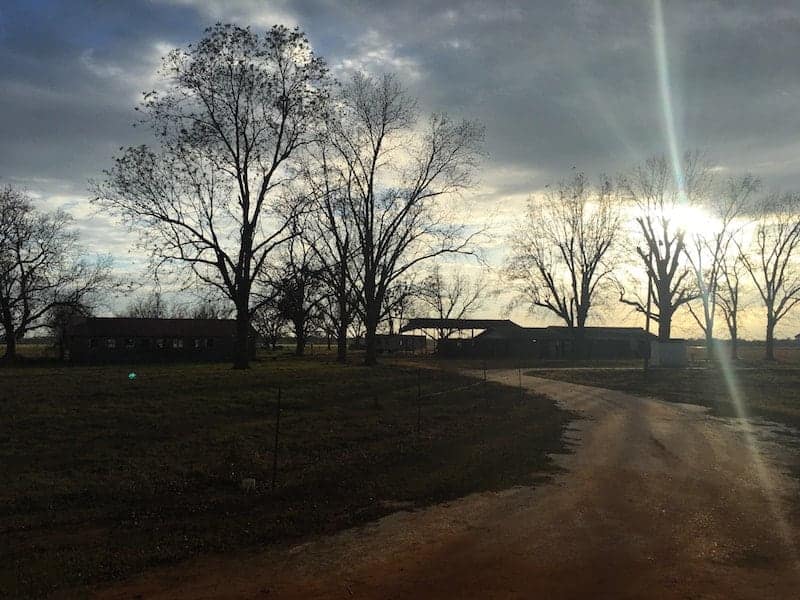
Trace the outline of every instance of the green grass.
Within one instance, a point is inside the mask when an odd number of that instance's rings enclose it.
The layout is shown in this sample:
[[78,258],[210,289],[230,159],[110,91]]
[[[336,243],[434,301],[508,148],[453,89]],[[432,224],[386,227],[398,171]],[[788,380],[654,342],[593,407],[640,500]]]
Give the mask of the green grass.
[[[284,356],[257,362],[249,372],[233,371],[225,364],[136,367],[137,379],[129,381],[127,367],[38,367],[33,364],[0,370],[0,596],[35,596],[63,590],[79,593],[89,585],[129,576],[152,566],[168,564],[200,554],[261,547],[315,533],[334,531],[390,513],[401,502],[416,507],[474,492],[535,483],[554,466],[546,454],[563,451],[561,433],[571,416],[544,397],[529,394],[521,403],[518,390],[490,384],[425,398],[421,403],[421,431],[417,433],[417,385],[427,394],[475,383],[455,373],[411,366],[385,365],[374,368],[337,364],[324,357],[293,359]],[[278,385],[283,393],[276,491],[269,490]],[[242,478],[256,478],[257,490],[247,494],[238,487]]]

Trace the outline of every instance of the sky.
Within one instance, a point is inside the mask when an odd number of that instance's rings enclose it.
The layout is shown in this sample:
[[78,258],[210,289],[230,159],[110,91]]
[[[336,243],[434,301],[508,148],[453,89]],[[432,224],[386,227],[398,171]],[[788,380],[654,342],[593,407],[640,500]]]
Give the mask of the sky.
[[[160,59],[168,50],[200,39],[204,28],[219,20],[262,29],[277,23],[300,26],[339,77],[355,70],[396,73],[426,111],[443,110],[484,123],[488,156],[480,171],[480,184],[467,199],[475,215],[493,214],[497,228],[496,245],[486,249],[492,265],[501,263],[503,227],[519,215],[528,198],[578,169],[591,175],[620,173],[649,155],[669,153],[655,48],[654,5],[650,0],[489,2],[298,0],[293,2],[261,0],[99,0],[91,1],[5,0],[0,7],[0,181],[26,189],[45,208],[71,210],[89,251],[111,252],[122,269],[143,269],[145,261],[129,252],[132,237],[89,205],[88,181],[100,178],[120,147],[141,142],[133,110],[144,91],[153,88]],[[771,189],[800,190],[800,5],[796,1],[742,2],[701,0],[663,2],[664,36],[677,147],[705,152],[721,175],[753,172]],[[532,324],[550,322],[543,315],[518,314],[518,321]],[[615,321],[640,325],[620,309],[613,311]],[[745,328],[748,335],[760,335],[755,312]],[[788,335],[796,319],[778,333]]]

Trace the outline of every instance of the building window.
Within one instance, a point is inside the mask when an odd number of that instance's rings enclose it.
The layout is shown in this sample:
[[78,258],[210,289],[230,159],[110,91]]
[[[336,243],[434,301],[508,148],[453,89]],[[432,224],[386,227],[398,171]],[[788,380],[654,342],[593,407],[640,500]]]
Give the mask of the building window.
[[139,340],[139,347],[146,350],[150,348],[150,339],[148,338],[144,338]]
[[160,338],[156,339],[156,347],[159,349],[164,349],[165,347],[165,341],[163,338]]
[[173,349],[182,349],[184,346],[184,342],[182,338],[174,338],[172,341],[172,345]]
[[214,346],[214,339],[212,338],[207,338],[206,341],[206,347],[209,348],[213,348]]
[[193,341],[193,348],[196,349],[200,349],[202,345],[202,339],[200,338],[194,338]]
[[125,348],[128,349],[133,349],[135,346],[135,339],[133,338],[126,338],[125,341]]
[[109,349],[115,349],[116,347],[116,339],[114,338],[107,338],[106,343],[106,347]]
[[94,349],[97,348],[98,344],[98,340],[95,338],[90,338],[89,343],[89,347],[90,349]]

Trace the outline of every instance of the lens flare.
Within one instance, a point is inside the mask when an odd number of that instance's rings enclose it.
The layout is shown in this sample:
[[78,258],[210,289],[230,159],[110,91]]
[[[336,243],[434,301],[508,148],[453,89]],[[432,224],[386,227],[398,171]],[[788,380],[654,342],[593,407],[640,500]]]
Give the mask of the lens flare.
[[661,0],[654,0],[654,42],[659,85],[665,130],[673,173],[680,202],[686,202],[685,181],[679,153],[670,83],[669,63],[667,54],[666,37]]
[[[728,394],[737,416],[742,424],[745,439],[759,484],[765,496],[775,523],[776,530],[789,553],[796,569],[800,571],[800,561],[793,540],[792,531],[784,514],[778,495],[778,490],[765,461],[747,411],[746,400],[736,379],[736,372],[729,354],[723,351],[719,344],[712,344],[712,350],[723,376]],[[653,20],[654,44],[665,132],[679,202],[686,204],[687,200],[684,175],[680,158],[671,91],[670,76],[664,20],[661,0],[653,0]],[[698,272],[698,280],[704,288],[703,276]],[[703,293],[710,293],[703,288]]]

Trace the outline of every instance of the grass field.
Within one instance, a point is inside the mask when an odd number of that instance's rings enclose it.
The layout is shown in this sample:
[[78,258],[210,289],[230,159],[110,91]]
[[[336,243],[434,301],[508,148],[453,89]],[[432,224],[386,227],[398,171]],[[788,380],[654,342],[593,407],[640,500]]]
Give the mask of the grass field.
[[[153,566],[172,563],[201,553],[261,547],[315,533],[330,532],[375,518],[404,506],[418,506],[479,491],[535,483],[553,466],[546,453],[564,451],[560,434],[571,417],[546,398],[529,395],[520,403],[519,391],[494,384],[480,384],[455,373],[411,366],[385,365],[374,368],[336,364],[322,357],[301,360],[283,356],[257,362],[249,372],[231,371],[228,365],[141,366],[134,381],[125,367],[69,367],[28,365],[0,370],[0,596],[21,597],[68,589],[79,593],[91,584],[123,577]],[[270,489],[278,385],[283,389],[276,491]],[[255,478],[258,484],[252,493],[239,489],[242,478]],[[417,433],[418,385],[422,392],[420,429]],[[460,391],[424,396],[464,386]]]
[[[640,368],[591,368],[571,369],[543,367],[530,371],[531,375],[624,391],[635,394],[649,396],[669,401],[690,403],[711,407],[712,413],[722,416],[758,416],[800,428],[800,348],[776,348],[777,362],[766,362],[761,359],[764,349],[754,345],[740,352],[741,359],[726,370],[713,362],[705,361],[702,347],[693,349],[693,362],[705,366],[686,369],[653,369],[646,371]],[[734,403],[738,398],[742,412]]]

